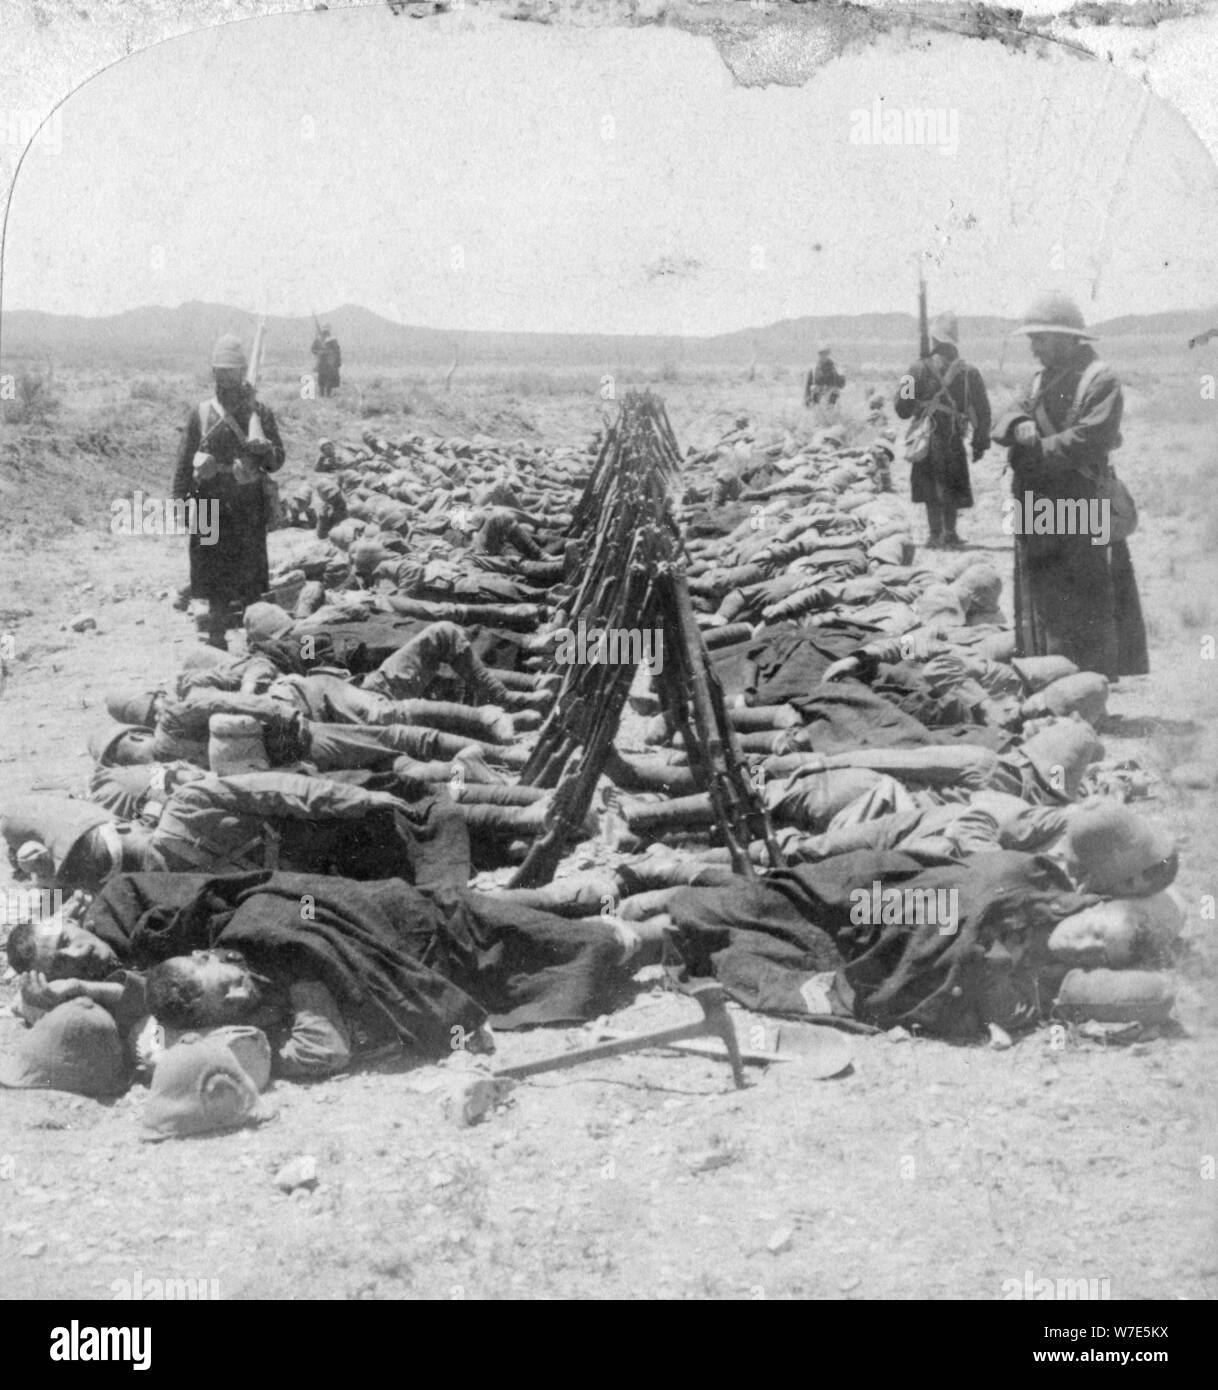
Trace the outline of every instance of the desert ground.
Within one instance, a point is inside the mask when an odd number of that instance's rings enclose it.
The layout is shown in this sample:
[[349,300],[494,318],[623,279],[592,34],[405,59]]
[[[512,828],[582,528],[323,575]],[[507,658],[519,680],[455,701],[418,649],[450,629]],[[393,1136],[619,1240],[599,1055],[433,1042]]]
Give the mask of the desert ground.
[[[853,1067],[833,1079],[811,1080],[795,1065],[750,1069],[748,1089],[736,1092],[721,1061],[670,1053],[644,1053],[522,1082],[480,1125],[458,1129],[440,1111],[437,1070],[383,1066],[313,1086],[274,1086],[275,1118],[258,1129],[151,1146],[138,1139],[139,1091],[112,1105],[50,1092],[0,1092],[0,1295],[11,1298],[110,1298],[156,1279],[208,1298],[998,1298],[1024,1277],[1089,1279],[1112,1298],[1208,1299],[1218,1284],[1214,892],[1218,824],[1212,787],[1179,785],[1218,777],[1218,665],[1204,640],[1218,631],[1215,401],[1203,398],[1201,375],[1218,371],[1218,341],[1202,352],[1166,351],[1126,338],[1103,346],[1127,384],[1127,431],[1117,465],[1142,507],[1132,546],[1151,638],[1153,673],[1116,687],[1103,737],[1109,757],[1136,761],[1151,778],[1142,812],[1170,830],[1181,846],[1178,1030],[1122,1047],[1043,1027],[1004,1051],[907,1038],[849,1037]],[[180,426],[210,386],[191,368],[147,374],[3,361],[0,372],[36,372],[43,388],[7,405],[0,450],[0,633],[7,635],[0,703],[0,794],[82,790],[90,767],[85,737],[104,720],[108,686],[167,676],[199,637],[168,595],[186,577],[185,540],[110,534],[113,499],[168,491]],[[462,368],[454,375],[355,364],[333,400],[301,400],[297,367],[271,368],[261,392],[280,418],[292,478],[310,469],[317,438],[422,432],[583,443],[599,424],[601,369]],[[757,425],[809,429],[797,363],[731,371],[678,361],[614,384],[649,384],[664,397],[681,445],[708,445],[744,413]],[[1010,539],[1000,531],[1001,450],[973,468],[977,507],[961,519],[964,537],[1008,574]],[[850,377],[841,417],[859,430],[868,384],[890,393],[906,362],[898,344],[883,361],[837,360]],[[690,1006],[645,978],[614,1026],[646,1029],[688,1019]],[[578,1033],[501,1034],[500,1057],[509,1063],[562,1050]],[[980,362],[1000,406],[1031,367],[1019,346],[1002,364]],[[317,1183],[288,1195],[274,1181],[284,1163],[307,1154],[317,1161]],[[1,1017],[0,1048],[21,1025]]]

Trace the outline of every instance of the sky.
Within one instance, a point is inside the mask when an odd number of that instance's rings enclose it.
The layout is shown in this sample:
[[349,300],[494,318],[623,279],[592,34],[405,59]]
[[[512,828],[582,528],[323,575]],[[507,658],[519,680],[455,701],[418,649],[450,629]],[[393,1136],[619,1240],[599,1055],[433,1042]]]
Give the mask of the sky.
[[932,303],[970,314],[1016,315],[1040,288],[1070,290],[1091,320],[1212,304],[1218,277],[1218,168],[1181,116],[1112,66],[1057,54],[1046,60],[946,35],[909,50],[896,38],[833,62],[802,87],[737,85],[709,40],[666,29],[588,30],[482,21],[471,11],[447,24],[405,25],[379,9],[277,16],[231,24],[165,42],[105,71],[70,96],[26,155],[12,194],[4,246],[3,307],[92,315],[201,299],[269,313],[305,314],[355,302],[399,322],[436,328],[706,335],[794,317],[911,309],[919,254],[926,264]]

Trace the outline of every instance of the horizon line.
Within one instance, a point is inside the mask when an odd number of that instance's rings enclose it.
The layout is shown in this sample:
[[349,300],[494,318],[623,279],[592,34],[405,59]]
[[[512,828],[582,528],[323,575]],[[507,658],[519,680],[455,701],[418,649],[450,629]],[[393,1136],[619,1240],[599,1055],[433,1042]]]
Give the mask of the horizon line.
[[[705,341],[742,334],[763,332],[783,325],[830,319],[858,319],[882,317],[899,317],[916,322],[917,314],[905,309],[866,310],[853,312],[813,313],[707,334],[692,334],[677,332],[628,332],[598,329],[568,330],[434,327],[424,324],[400,322],[358,303],[348,302],[317,314],[310,312],[265,314],[268,319],[308,321],[315,318],[322,321],[349,310],[367,314],[390,327],[404,330],[449,335],[468,335],[574,338],[636,338]],[[264,316],[260,312],[216,301],[195,299],[180,302],[176,305],[144,304],[104,314],[71,313],[26,307],[0,309],[0,315],[37,314],[45,318],[100,323],[127,315],[149,312],[177,313],[193,306],[240,314],[255,320]],[[1171,315],[1196,316],[1199,322],[1218,313],[1217,304],[1199,309],[1173,308],[1144,313],[1129,313],[1092,321],[1092,328],[1123,320],[1143,320]],[[1019,324],[1018,317],[997,313],[957,313],[960,321],[991,319],[1002,323]]]

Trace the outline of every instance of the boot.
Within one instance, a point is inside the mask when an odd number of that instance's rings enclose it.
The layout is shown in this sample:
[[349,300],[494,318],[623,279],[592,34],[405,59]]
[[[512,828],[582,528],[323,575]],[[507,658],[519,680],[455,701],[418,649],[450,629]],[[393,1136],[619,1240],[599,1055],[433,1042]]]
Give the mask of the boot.
[[936,504],[929,502],[925,504],[927,515],[929,535],[926,545],[926,549],[941,549],[943,544],[943,509]]
[[955,550],[964,549],[964,544],[956,530],[957,508],[950,504],[944,504],[942,509],[943,521],[943,545],[945,549]]
[[227,652],[226,632],[227,628],[227,602],[215,599],[210,599],[208,609],[204,623],[207,645]]

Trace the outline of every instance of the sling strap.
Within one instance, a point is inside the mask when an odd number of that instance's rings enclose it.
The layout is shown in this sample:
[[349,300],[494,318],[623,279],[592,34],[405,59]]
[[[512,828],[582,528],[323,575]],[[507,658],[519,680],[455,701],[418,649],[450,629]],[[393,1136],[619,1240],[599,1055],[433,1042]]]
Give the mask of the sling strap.
[[939,384],[934,395],[927,401],[920,414],[923,418],[932,414],[941,414],[945,411],[955,417],[961,417],[962,413],[949,393],[949,388],[964,369],[964,360],[956,356],[949,364],[946,370],[941,376],[934,364],[933,357],[926,362]]
[[217,398],[213,396],[199,404],[199,414],[201,438],[205,439],[215,427],[208,424],[210,414],[214,411],[219,418],[216,424],[223,424],[235,438],[240,449],[244,448],[248,442],[246,433],[230,412],[224,409]]
[[[1071,428],[1081,416],[1083,400],[1091,385],[1107,365],[1097,357],[1085,368],[1078,381],[1074,397],[1063,428]],[[1057,433],[1045,409],[1042,392],[1044,372],[1042,367],[1033,378],[1034,417],[1042,436]]]

